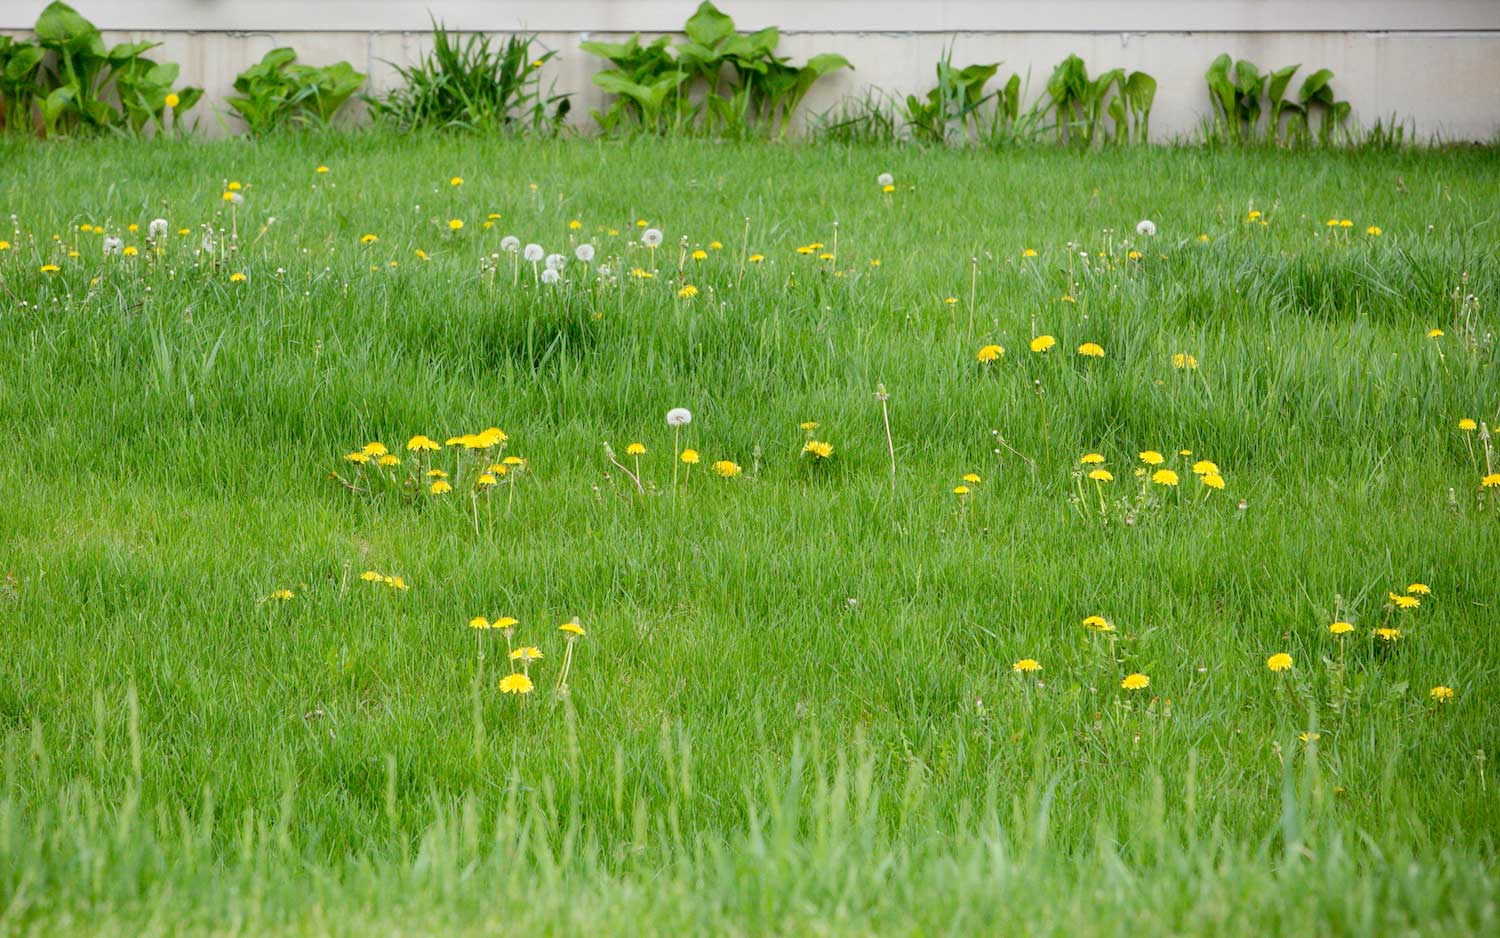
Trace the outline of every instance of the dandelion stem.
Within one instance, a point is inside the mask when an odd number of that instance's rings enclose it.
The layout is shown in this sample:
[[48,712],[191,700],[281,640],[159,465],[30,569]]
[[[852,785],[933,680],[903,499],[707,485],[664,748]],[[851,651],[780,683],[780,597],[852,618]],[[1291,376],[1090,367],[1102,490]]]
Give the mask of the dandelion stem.
[[881,405],[883,422],[887,443],[890,462],[891,484],[892,492],[896,491],[896,463],[895,459],[893,441],[888,412],[888,394],[883,384],[878,382],[876,396]]

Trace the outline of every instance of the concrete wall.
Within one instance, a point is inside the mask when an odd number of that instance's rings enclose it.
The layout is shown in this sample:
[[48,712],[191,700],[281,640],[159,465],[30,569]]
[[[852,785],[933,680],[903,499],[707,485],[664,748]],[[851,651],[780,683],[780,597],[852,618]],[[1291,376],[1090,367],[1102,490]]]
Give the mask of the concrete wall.
[[[1153,136],[1164,138],[1195,132],[1209,107],[1202,73],[1215,55],[1226,51],[1268,69],[1301,62],[1300,77],[1322,66],[1334,70],[1337,95],[1353,103],[1355,121],[1367,125],[1393,114],[1411,123],[1421,137],[1490,141],[1500,126],[1500,0],[1054,0],[1046,3],[1005,0],[725,0],[719,4],[746,30],[776,24],[784,31],[780,51],[800,60],[817,52],[840,51],[857,69],[825,79],[804,104],[803,116],[823,111],[871,87],[901,95],[931,87],[934,63],[951,45],[956,63],[1004,61],[1003,71],[1029,76],[1030,98],[1038,94],[1053,66],[1070,52],[1080,54],[1094,73],[1115,66],[1148,71],[1160,82],[1152,117]],[[542,44],[561,53],[545,73],[558,89],[575,93],[575,114],[584,115],[602,100],[588,78],[601,62],[577,50],[581,39],[620,39],[632,32],[672,32],[693,12],[694,0],[433,0],[432,4],[381,0],[75,0],[75,7],[105,30],[108,43],[140,38],[163,43],[158,57],[182,64],[184,82],[204,86],[209,96],[198,115],[217,132],[212,116],[238,72],[278,45],[290,45],[310,64],[347,60],[369,75],[372,90],[391,87],[396,64],[414,61],[430,44],[428,12],[456,30],[536,31]],[[44,0],[0,0],[0,29],[22,33],[45,5]]]

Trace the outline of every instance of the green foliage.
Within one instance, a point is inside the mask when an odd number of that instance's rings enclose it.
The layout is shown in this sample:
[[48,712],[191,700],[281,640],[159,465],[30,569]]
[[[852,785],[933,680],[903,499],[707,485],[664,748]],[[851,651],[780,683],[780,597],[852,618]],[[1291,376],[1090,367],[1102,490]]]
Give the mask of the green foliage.
[[1109,128],[1103,119],[1108,116],[1112,125],[1114,142],[1146,141],[1149,131],[1149,117],[1156,90],[1156,80],[1144,72],[1127,73],[1124,69],[1111,69],[1092,79],[1088,75],[1086,65],[1078,55],[1070,55],[1055,67],[1045,86],[1046,95],[1033,107],[1033,115],[1039,118],[1050,112],[1059,143],[1070,143],[1087,147],[1106,141]]
[[[1329,69],[1318,70],[1303,82],[1294,100],[1286,94],[1299,65],[1290,65],[1269,73],[1262,73],[1255,64],[1243,59],[1235,61],[1226,53],[1215,58],[1205,75],[1214,116],[1205,133],[1210,141],[1244,146],[1261,139],[1260,121],[1264,109],[1267,114],[1263,140],[1268,145],[1290,145],[1316,143],[1326,146],[1335,142],[1335,134],[1344,128],[1351,110],[1348,102],[1337,100],[1331,86],[1333,74]],[[1311,125],[1313,111],[1321,112],[1315,134]]]
[[826,75],[853,66],[841,55],[827,53],[814,56],[800,67],[775,53],[781,35],[775,26],[752,33],[737,33],[733,19],[705,0],[683,26],[686,39],[673,46],[665,36],[643,47],[638,33],[621,43],[585,41],[582,50],[608,60],[612,67],[594,75],[594,84],[614,97],[604,111],[594,110],[594,119],[607,132],[633,130],[656,134],[688,132],[727,138],[784,135],[795,111],[816,82]]
[[1004,89],[991,95],[985,94],[985,87],[998,71],[1000,63],[974,64],[961,68],[952,66],[950,49],[936,65],[937,85],[928,91],[924,99],[908,94],[905,104],[905,115],[907,126],[914,138],[924,142],[942,144],[967,140],[978,136],[981,130],[979,108],[993,97],[1004,94]]
[[260,62],[237,75],[233,88],[238,94],[227,99],[227,103],[239,114],[250,134],[256,136],[284,128],[327,128],[336,114],[364,83],[365,77],[345,61],[321,67],[296,64],[296,52],[286,46],[269,51]]
[[[106,50],[98,28],[71,7],[59,0],[44,8],[34,27],[34,41],[0,40],[0,118],[7,132],[29,134],[35,130],[37,115],[46,136],[109,132],[140,133],[153,126],[159,130],[166,127],[167,100],[179,75],[176,64],[159,64],[143,55],[159,43],[122,43]],[[201,89],[183,87],[175,92],[179,99],[172,113],[179,118],[201,98]]]
[[572,106],[568,95],[541,91],[541,68],[557,54],[550,50],[534,55],[535,36],[510,35],[497,47],[492,46],[493,36],[472,34],[460,42],[441,23],[434,23],[434,49],[413,67],[395,66],[403,84],[383,98],[367,98],[376,121],[404,131],[427,128],[556,135]]

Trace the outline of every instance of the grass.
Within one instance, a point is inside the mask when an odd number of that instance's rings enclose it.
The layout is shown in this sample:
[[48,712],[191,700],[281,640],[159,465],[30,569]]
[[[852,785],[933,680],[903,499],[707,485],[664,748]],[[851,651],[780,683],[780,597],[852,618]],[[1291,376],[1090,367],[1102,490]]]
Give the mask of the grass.
[[[544,144],[360,135],[222,143],[3,145],[0,203],[16,216],[0,255],[1,607],[7,627],[0,667],[0,933],[459,934],[528,927],[550,932],[859,934],[1012,931],[1035,934],[1489,932],[1495,928],[1497,657],[1494,562],[1500,529],[1479,440],[1456,423],[1500,420],[1500,360],[1494,339],[1500,163],[1492,149],[1286,154],[1139,148],[1096,154],[576,141]],[[465,464],[450,495],[349,492],[373,476],[341,457],[377,439],[414,465],[404,442],[503,427],[526,466],[471,502],[479,462]],[[504,638],[465,627],[474,615],[520,618],[516,641],[544,649],[530,697],[501,696]],[[591,239],[599,257],[547,288],[497,246],[507,233],[560,252]],[[704,458],[673,487],[670,407],[693,410],[681,441]],[[642,441],[644,495],[604,458]],[[553,692],[571,616],[583,623],[565,698]],[[1181,473],[1176,488],[1132,475],[1148,448]],[[1076,467],[1087,451],[1106,457],[1105,508]],[[1419,609],[1392,611],[1387,595],[1428,584]],[[666,232],[655,258],[636,243],[640,218]],[[1209,492],[1189,467],[1212,458],[1227,486]],[[144,238],[158,214],[173,230],[160,257]],[[826,463],[799,452],[810,432],[835,447]],[[104,234],[122,236],[138,256],[102,257]],[[877,384],[889,390],[894,485]],[[403,578],[407,591],[360,580],[365,569]],[[721,458],[744,467],[732,480],[708,471]],[[245,183],[238,207],[220,198],[229,179]],[[1096,635],[1079,623],[1097,613],[1116,628]],[[975,352],[994,342],[1007,354],[982,366]],[[1286,675],[1265,667],[1277,651],[1295,659]]]

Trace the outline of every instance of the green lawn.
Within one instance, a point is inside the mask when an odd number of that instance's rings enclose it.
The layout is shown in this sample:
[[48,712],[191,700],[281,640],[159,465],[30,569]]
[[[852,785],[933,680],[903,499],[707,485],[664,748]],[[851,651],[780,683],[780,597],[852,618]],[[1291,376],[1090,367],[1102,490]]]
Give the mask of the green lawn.
[[[1138,148],[1094,154],[589,141],[529,144],[363,135],[220,143],[0,145],[0,455],[0,934],[1131,934],[1494,934],[1497,923],[1500,485],[1488,489],[1483,428],[1500,420],[1500,155],[1491,149],[1289,154]],[[593,264],[571,259],[556,286],[499,245],[506,234],[563,254],[593,243]],[[507,643],[540,648],[529,695],[502,695]],[[504,446],[408,451],[417,434],[442,443],[497,427]],[[514,635],[468,627],[472,617],[519,619]],[[565,696],[557,692],[572,617],[579,620]],[[377,441],[401,464],[347,459]],[[665,413],[692,410],[676,440]],[[651,252],[638,219],[665,235]]]

